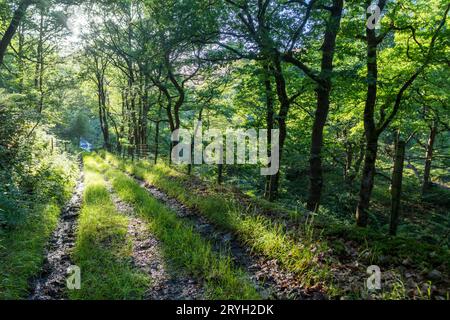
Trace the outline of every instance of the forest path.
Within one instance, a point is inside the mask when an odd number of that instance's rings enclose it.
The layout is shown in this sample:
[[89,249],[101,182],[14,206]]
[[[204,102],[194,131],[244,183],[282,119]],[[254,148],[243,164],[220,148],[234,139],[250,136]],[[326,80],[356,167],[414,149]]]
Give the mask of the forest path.
[[228,252],[236,265],[242,267],[249,275],[254,285],[263,298],[268,299],[293,299],[297,300],[310,299],[320,300],[326,298],[318,292],[313,295],[306,294],[300,283],[293,274],[282,269],[278,264],[276,260],[269,260],[264,257],[256,255],[250,251],[248,247],[242,246],[233,234],[222,230],[209,221],[198,212],[189,208],[176,199],[169,196],[164,192],[155,186],[143,181],[137,177],[129,175],[145,189],[155,198],[176,213],[177,216],[193,227],[195,231],[210,242],[215,250],[219,252]]
[[32,290],[28,300],[62,300],[67,299],[66,292],[67,282],[66,284],[68,268],[72,266],[71,257],[71,252],[75,245],[77,221],[81,208],[84,189],[84,174],[82,161],[80,163],[80,174],[72,197],[63,210],[57,227],[46,249],[44,265],[39,275],[31,281]]
[[132,252],[133,265],[151,277],[151,284],[145,296],[145,299],[152,300],[199,300],[204,298],[204,289],[202,285],[193,279],[177,274],[167,265],[161,253],[161,246],[160,242],[155,236],[150,233],[146,222],[139,218],[135,213],[133,207],[122,201],[113,190],[111,182],[107,180],[108,188],[112,200],[118,212],[128,217],[130,222],[128,228],[128,235],[131,240],[133,245]]
[[[323,297],[307,295],[294,275],[280,268],[275,260],[268,260],[261,256],[257,256],[239,242],[233,234],[222,230],[209,221],[199,213],[171,197],[156,187],[135,177],[131,177],[151,196],[173,211],[177,217],[193,228],[198,234],[211,244],[214,251],[230,256],[234,264],[244,270],[262,298],[267,299],[322,299]],[[134,266],[150,276],[152,282],[145,295],[145,299],[154,300],[196,300],[203,299],[205,295],[204,285],[170,267],[163,257],[160,241],[149,231],[148,222],[138,217],[133,207],[121,200],[115,192],[110,181],[106,178],[108,191],[117,211],[129,218],[128,235],[132,242],[132,260]],[[84,173],[81,167],[79,180],[72,197],[65,207],[45,253],[45,262],[41,272],[32,282],[30,300],[62,300],[67,299],[66,283],[68,267],[72,266],[71,254],[75,245],[77,221],[81,208],[84,189]]]

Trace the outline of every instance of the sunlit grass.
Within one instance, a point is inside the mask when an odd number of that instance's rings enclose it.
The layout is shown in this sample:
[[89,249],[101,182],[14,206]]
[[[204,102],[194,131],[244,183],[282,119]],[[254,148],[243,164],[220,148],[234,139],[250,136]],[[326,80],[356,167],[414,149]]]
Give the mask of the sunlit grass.
[[228,255],[217,253],[213,251],[209,242],[205,240],[189,226],[185,225],[174,213],[152,197],[132,179],[118,171],[111,170],[107,173],[120,198],[134,206],[136,211],[148,221],[150,229],[162,243],[164,256],[168,259],[172,265],[206,283],[208,299],[258,299],[259,295],[245,273],[233,265]]
[[[327,249],[322,243],[316,242],[310,237],[301,238],[299,243],[292,239],[280,224],[275,223],[264,217],[255,215],[250,213],[250,208],[243,207],[232,195],[227,195],[210,193],[206,194],[199,193],[191,188],[187,188],[182,182],[184,176],[161,163],[155,166],[145,162],[134,163],[121,160],[110,154],[105,155],[108,162],[158,187],[171,196],[190,207],[196,209],[215,224],[221,228],[229,231],[236,235],[241,242],[248,246],[255,252],[263,255],[270,259],[276,259],[285,269],[296,274],[306,287],[318,282],[326,282],[329,275],[327,264],[318,264],[317,255]],[[330,292],[335,288],[329,288]]]
[[118,300],[133,299],[142,299],[146,290],[149,286],[150,280],[147,275],[133,267],[131,262],[132,256],[132,244],[127,235],[127,230],[129,222],[128,218],[117,212],[108,192],[106,184],[99,170],[103,169],[100,162],[91,156],[85,156],[85,189],[83,199],[83,203],[78,225],[76,245],[73,254],[73,261],[81,270],[81,290],[70,291],[69,295],[71,299],[99,300],[104,299]]
[[17,229],[9,233],[2,243],[4,250],[1,254],[0,265],[0,299],[17,299],[26,298],[29,293],[29,280],[40,271],[44,258],[44,253],[46,244],[57,224],[58,218],[61,208],[55,203],[48,203],[50,204],[36,206],[35,211],[33,216]]
[[3,229],[0,225],[0,282],[0,299],[4,300],[21,299],[27,298],[30,293],[30,286],[32,278],[38,275],[43,265],[46,246],[53,232],[57,226],[59,215],[66,201],[70,198],[78,171],[75,163],[68,157],[56,154],[44,159],[40,159],[40,162],[42,177],[29,179],[36,182],[33,194],[27,196],[32,200],[26,210],[19,210],[19,204],[16,208],[16,218],[14,223]]

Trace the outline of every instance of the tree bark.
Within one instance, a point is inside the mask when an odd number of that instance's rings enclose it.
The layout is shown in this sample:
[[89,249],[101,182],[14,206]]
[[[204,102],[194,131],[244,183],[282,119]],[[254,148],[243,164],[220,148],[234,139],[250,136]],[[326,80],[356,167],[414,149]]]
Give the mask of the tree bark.
[[218,171],[217,182],[220,186],[223,182],[223,171],[224,165],[222,164],[218,164]]
[[358,156],[354,164],[351,169],[350,168],[351,172],[352,173],[348,174],[347,181],[346,181],[349,186],[352,186],[355,179],[359,173],[361,168],[361,165],[364,159],[365,151],[365,147],[364,142],[360,142]]
[[159,105],[160,105],[158,114],[158,118],[156,122],[155,137],[155,149],[154,151],[155,155],[154,164],[156,165],[158,161],[159,155],[159,144],[160,126],[161,122],[162,110],[163,106],[161,101],[159,97]]
[[[365,167],[362,178],[360,196],[356,216],[357,225],[361,227],[366,227],[368,223],[368,210],[374,183],[375,165],[377,157],[379,136],[386,130],[395,118],[401,106],[404,95],[417,79],[424,71],[431,61],[436,41],[441,30],[445,25],[446,20],[450,7],[450,3],[446,8],[444,15],[438,27],[435,31],[429,46],[427,54],[423,63],[402,86],[397,95],[391,113],[386,117],[383,109],[380,113],[380,121],[377,126],[374,118],[377,95],[378,70],[377,65],[377,47],[382,41],[384,37],[377,37],[374,29],[366,29],[367,50],[368,82],[368,86],[366,104],[364,115],[365,134],[367,139],[366,152]],[[378,5],[382,11],[386,5],[386,0],[379,0]],[[371,1],[369,1],[365,4],[370,5]]]
[[24,77],[25,64],[24,61],[24,47],[25,43],[24,26],[23,22],[21,22],[18,29],[18,35],[19,39],[18,44],[18,67],[20,76],[19,89],[22,94],[25,88]]
[[109,118],[110,119],[116,135],[116,149],[118,154],[121,155],[122,152],[121,137],[120,131],[118,125],[117,127],[117,123],[114,119],[110,114],[108,114]]
[[346,155],[345,160],[344,171],[343,173],[344,181],[347,185],[348,184],[351,170],[352,170],[352,167],[354,155],[354,151],[353,147],[354,147],[352,143],[349,142],[345,144],[345,151]]
[[104,146],[106,150],[111,151],[110,139],[109,134],[109,125],[107,105],[107,100],[106,96],[107,94],[105,86],[105,77],[106,63],[98,56],[94,57],[95,68],[97,87],[98,103],[100,127],[102,132],[104,142]]
[[[377,55],[378,41],[375,29],[366,28],[367,54],[367,80],[368,84],[366,101],[364,113],[364,121],[366,144],[364,167],[361,179],[361,184],[359,197],[359,201],[356,214],[356,221],[358,226],[362,227],[366,227],[368,223],[368,209],[370,205],[370,200],[374,185],[374,180],[376,172],[376,162],[378,154],[378,143],[379,135],[377,131],[375,120],[375,111],[378,88],[378,64]],[[381,0],[378,5],[382,11],[386,1]],[[365,3],[371,5],[368,1]]]
[[[271,69],[269,63],[266,63],[263,67],[264,78],[264,82],[266,97],[266,102],[267,114],[266,118],[267,126],[267,144],[268,156],[271,157],[272,134],[271,133],[274,128],[274,100],[272,87],[271,76]],[[267,176],[265,186],[265,191],[264,195],[266,200],[273,201],[274,199],[274,191],[271,187],[272,176]]]
[[[285,142],[287,138],[287,123],[286,123],[290,108],[291,103],[289,98],[287,94],[286,83],[282,68],[281,61],[279,54],[276,54],[273,60],[274,67],[273,70],[273,74],[275,79],[278,98],[280,105],[280,110],[277,118],[279,133],[279,163],[282,163],[283,154]],[[270,177],[269,196],[268,200],[273,201],[277,199],[279,195],[279,184],[280,180],[281,168],[276,174]]]
[[44,36],[44,14],[42,8],[39,12],[40,16],[39,29],[38,27],[39,35],[37,47],[36,66],[35,83],[35,87],[39,94],[39,100],[37,110],[40,115],[43,111],[44,97],[43,85],[44,69],[44,54],[43,50],[44,42],[43,38]]
[[29,6],[33,4],[34,0],[22,0],[14,13],[11,21],[9,26],[5,32],[0,42],[0,68],[3,63],[4,57],[6,53],[7,49],[13,38],[21,21],[25,15],[27,10]]
[[328,116],[330,104],[330,99],[332,87],[332,80],[333,64],[336,45],[336,40],[342,18],[343,0],[334,0],[333,5],[330,9],[331,13],[330,17],[327,23],[322,51],[322,61],[317,90],[317,106],[312,133],[312,137],[310,157],[310,188],[307,209],[314,212],[318,211],[320,204],[322,194],[323,182],[322,153],[323,141],[323,132]]
[[437,134],[437,127],[435,122],[434,122],[431,128],[430,134],[427,145],[426,157],[424,173],[423,179],[422,194],[424,195],[429,189],[431,184],[430,181],[430,176],[432,164],[434,148],[434,146]]
[[370,204],[371,195],[373,190],[374,184],[374,180],[376,173],[376,162],[378,154],[378,137],[375,133],[375,135],[370,135],[366,146],[364,166],[361,181],[361,185],[360,189],[359,200],[356,217],[357,221],[357,225],[361,227],[366,227],[368,223],[368,211]]
[[391,191],[391,214],[390,231],[390,235],[394,236],[397,234],[398,220],[400,212],[403,173],[405,156],[405,145],[406,145],[404,141],[398,141],[396,148],[396,153],[392,180]]

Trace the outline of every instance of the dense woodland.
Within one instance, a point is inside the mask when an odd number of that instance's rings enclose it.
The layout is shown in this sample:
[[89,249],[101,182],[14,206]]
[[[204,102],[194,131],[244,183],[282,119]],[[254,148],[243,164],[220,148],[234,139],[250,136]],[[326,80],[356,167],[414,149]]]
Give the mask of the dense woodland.
[[[0,0],[0,299],[128,299],[240,299],[255,298],[292,299],[450,299],[450,93],[449,2],[442,0],[169,0],[165,1],[143,0]],[[184,141],[170,138],[179,128],[195,132],[198,120],[203,122],[203,129],[266,129],[269,148],[278,142],[281,170],[273,176],[260,175],[261,164],[178,165],[172,161],[172,149]],[[81,290],[66,290],[65,275],[41,272],[61,263],[45,256],[55,250],[55,238],[68,236],[60,226],[66,214],[78,211],[73,227],[75,241],[60,252],[83,271]],[[157,259],[188,293],[175,295],[176,287],[163,294],[152,286],[161,285],[159,277],[138,267]],[[140,255],[134,248],[144,237],[159,243],[161,255]],[[382,288],[367,289],[367,267],[375,265],[382,270]],[[93,145],[94,152],[81,151],[84,141]],[[272,141],[271,131],[279,129],[279,142]],[[50,282],[55,287],[38,292]],[[49,280],[54,275],[60,287]],[[239,254],[229,248],[240,247]],[[134,239],[130,228],[140,237]]]

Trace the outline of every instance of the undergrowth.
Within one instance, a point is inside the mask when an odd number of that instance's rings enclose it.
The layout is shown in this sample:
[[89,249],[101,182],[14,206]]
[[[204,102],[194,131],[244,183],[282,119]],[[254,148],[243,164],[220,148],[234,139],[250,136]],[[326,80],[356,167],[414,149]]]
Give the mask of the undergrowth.
[[[59,215],[65,203],[69,199],[79,172],[75,158],[55,148],[52,153],[47,144],[49,136],[39,130],[35,137],[27,148],[19,148],[14,155],[0,152],[0,159],[5,170],[0,171],[0,299],[19,299],[28,297],[30,280],[40,271],[44,258],[45,247],[52,233],[56,227]],[[24,161],[19,165],[10,161],[17,157]],[[8,158],[10,163],[6,163],[6,157],[14,157]]]

